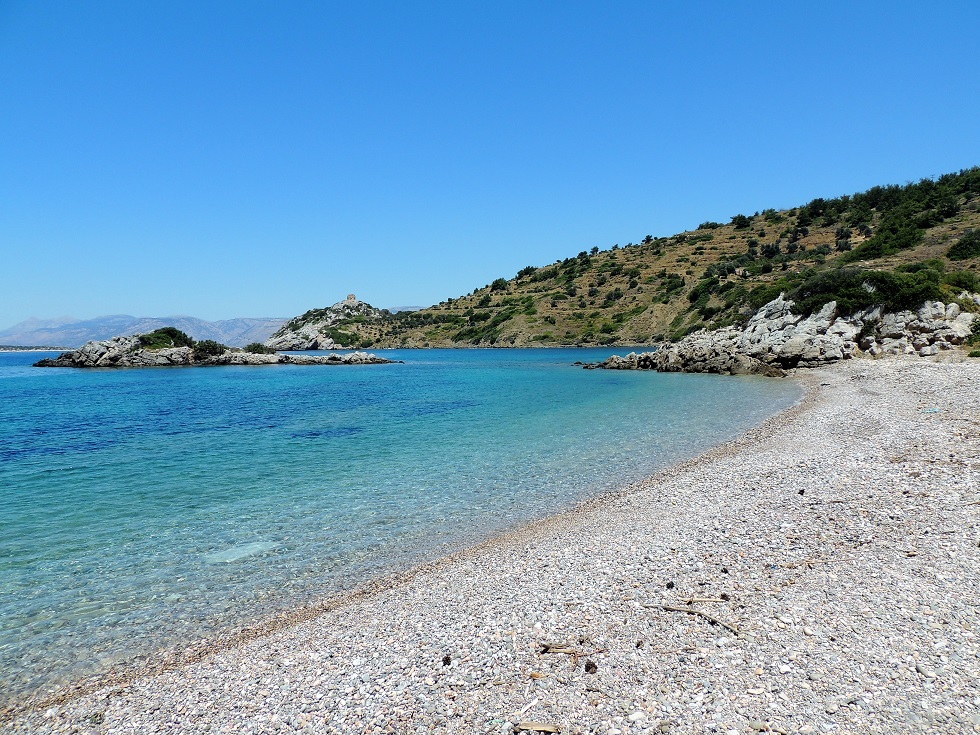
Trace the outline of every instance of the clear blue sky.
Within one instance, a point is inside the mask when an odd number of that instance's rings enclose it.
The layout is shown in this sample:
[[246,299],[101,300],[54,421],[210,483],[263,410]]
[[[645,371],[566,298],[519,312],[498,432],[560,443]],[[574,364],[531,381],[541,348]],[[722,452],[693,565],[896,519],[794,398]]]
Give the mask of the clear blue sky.
[[602,248],[692,228],[701,222],[926,177],[980,164],[980,2],[665,3],[655,2],[193,2],[0,1],[0,329],[29,317],[102,315],[289,316],[335,302],[351,292],[378,306],[427,305],[597,245]]

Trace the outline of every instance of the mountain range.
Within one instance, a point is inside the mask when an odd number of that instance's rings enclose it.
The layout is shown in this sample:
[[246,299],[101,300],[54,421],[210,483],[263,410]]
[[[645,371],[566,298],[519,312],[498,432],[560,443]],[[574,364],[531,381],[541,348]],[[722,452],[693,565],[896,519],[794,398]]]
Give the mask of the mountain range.
[[213,340],[229,346],[241,347],[252,342],[264,342],[286,322],[286,318],[237,318],[215,321],[208,321],[185,315],[162,317],[136,317],[129,315],[106,315],[84,320],[68,317],[49,319],[32,318],[4,330],[0,330],[0,344],[11,345],[41,345],[74,348],[92,340],[106,340],[113,337],[151,332],[162,327],[171,326],[183,331],[196,340]]

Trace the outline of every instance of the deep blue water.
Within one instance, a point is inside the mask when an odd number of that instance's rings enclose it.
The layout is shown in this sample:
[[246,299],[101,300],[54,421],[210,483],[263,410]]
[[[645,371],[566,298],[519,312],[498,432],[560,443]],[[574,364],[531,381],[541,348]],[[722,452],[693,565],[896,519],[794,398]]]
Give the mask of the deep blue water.
[[116,660],[256,619],[289,605],[322,597],[376,575],[433,557],[650,474],[745,430],[799,399],[800,387],[788,380],[584,370],[571,363],[602,359],[614,350],[438,350],[381,352],[407,363],[381,366],[290,366],[105,370],[38,369],[29,367],[39,353],[0,353],[0,692],[12,699],[59,681],[103,670]]

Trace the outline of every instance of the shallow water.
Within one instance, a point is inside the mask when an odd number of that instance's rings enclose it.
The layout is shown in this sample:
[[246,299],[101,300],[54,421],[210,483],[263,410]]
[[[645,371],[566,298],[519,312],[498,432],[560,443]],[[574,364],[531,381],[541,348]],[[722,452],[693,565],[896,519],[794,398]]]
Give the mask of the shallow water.
[[614,350],[440,350],[379,352],[407,363],[381,366],[297,366],[100,370],[32,369],[40,353],[0,354],[0,614],[0,692],[12,699],[66,679],[97,672],[129,656],[258,619],[271,611],[336,592],[376,575],[428,559],[650,474],[738,434],[798,400],[802,390],[790,380],[583,370],[572,362],[601,360]]

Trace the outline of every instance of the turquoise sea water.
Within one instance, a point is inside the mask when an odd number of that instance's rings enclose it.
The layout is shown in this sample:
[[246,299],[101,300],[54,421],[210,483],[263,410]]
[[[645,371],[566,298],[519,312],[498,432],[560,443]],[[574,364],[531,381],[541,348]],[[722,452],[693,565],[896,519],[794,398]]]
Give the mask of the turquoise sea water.
[[583,370],[571,363],[603,359],[613,350],[441,350],[380,352],[407,364],[376,366],[299,366],[102,370],[34,369],[39,353],[0,353],[0,697],[13,700],[55,683],[104,670],[117,660],[261,618],[275,610],[328,595],[371,577],[439,555],[643,477],[731,437],[798,400],[801,388],[786,380]]

